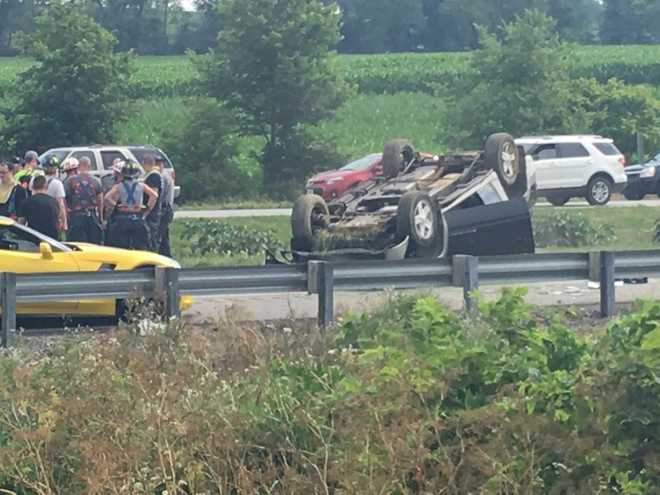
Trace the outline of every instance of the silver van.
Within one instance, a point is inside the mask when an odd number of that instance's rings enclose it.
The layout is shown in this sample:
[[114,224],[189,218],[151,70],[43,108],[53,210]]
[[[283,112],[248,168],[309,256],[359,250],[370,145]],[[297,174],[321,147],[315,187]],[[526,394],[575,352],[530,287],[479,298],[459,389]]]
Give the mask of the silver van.
[[39,162],[43,163],[52,156],[56,156],[61,162],[70,157],[75,158],[79,160],[85,156],[91,160],[93,174],[101,180],[105,177],[112,174],[112,164],[114,160],[118,158],[122,160],[133,160],[141,164],[148,153],[156,158],[162,158],[164,165],[164,172],[170,176],[175,185],[175,198],[179,196],[181,191],[180,186],[176,185],[176,176],[174,168],[170,159],[163,151],[158,148],[148,145],[123,146],[115,145],[94,145],[90,146],[84,146],[53,148],[39,156]]

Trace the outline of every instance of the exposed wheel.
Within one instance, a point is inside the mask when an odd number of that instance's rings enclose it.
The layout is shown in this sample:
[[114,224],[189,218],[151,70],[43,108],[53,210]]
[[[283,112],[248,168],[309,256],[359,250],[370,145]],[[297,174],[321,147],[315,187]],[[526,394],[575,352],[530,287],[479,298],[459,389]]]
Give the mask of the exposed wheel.
[[511,199],[524,196],[527,192],[527,176],[524,150],[516,146],[514,139],[510,134],[504,133],[497,133],[488,137],[484,146],[484,165],[487,170],[494,170],[497,174],[499,179],[507,194]]
[[634,191],[626,189],[623,192],[624,197],[628,200],[635,201],[643,199],[645,195],[640,191]]
[[612,181],[608,178],[604,176],[598,176],[591,179],[588,184],[585,198],[589,203],[591,205],[601,206],[607,204],[611,198],[613,187]]
[[417,191],[412,191],[403,195],[398,206],[396,221],[398,239],[402,240],[408,236],[410,240],[409,252],[412,256],[428,258],[438,256],[442,253],[446,231],[446,225],[435,203],[427,194]]
[[397,176],[404,168],[407,165],[414,155],[414,148],[410,142],[404,139],[396,139],[386,143],[384,147],[382,160],[383,174],[385,178],[392,178]]
[[569,196],[549,196],[545,199],[552,205],[557,207],[565,205],[568,202],[570,198]]
[[298,250],[312,250],[317,233],[324,225],[324,217],[329,215],[328,207],[324,199],[318,195],[310,194],[306,194],[299,197],[296,201],[292,210],[291,223],[293,238],[293,242],[296,246]]

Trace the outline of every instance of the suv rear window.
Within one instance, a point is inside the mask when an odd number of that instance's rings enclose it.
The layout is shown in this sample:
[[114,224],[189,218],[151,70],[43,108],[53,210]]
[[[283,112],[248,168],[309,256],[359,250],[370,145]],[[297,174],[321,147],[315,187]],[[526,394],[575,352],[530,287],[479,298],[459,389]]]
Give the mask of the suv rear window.
[[160,158],[164,159],[164,168],[172,168],[172,165],[168,157],[164,153],[157,149],[141,148],[140,147],[134,148],[129,148],[129,150],[134,156],[140,164],[144,163],[144,157],[149,154],[156,158]]
[[69,154],[70,150],[64,149],[65,150],[60,150],[48,151],[47,153],[43,154],[39,157],[39,161],[41,164],[45,163],[49,159],[54,156],[58,158],[61,163],[68,154]]
[[593,143],[596,148],[604,155],[609,156],[620,155],[622,154],[618,148],[614,144],[605,142],[599,143]]
[[589,152],[579,143],[562,143],[558,145],[559,150],[559,154],[561,158],[568,158],[589,157]]

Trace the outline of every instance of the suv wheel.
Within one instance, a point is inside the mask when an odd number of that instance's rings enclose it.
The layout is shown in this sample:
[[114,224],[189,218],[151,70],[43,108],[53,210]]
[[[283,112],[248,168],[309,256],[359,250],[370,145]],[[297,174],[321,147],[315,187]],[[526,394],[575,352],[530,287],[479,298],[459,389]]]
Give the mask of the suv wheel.
[[408,165],[407,159],[415,154],[414,148],[410,142],[404,139],[395,139],[385,144],[382,157],[383,174],[387,179],[395,177]]
[[589,203],[590,205],[601,206],[607,204],[611,198],[613,186],[612,182],[608,177],[598,176],[591,179],[588,184],[585,198]]
[[397,214],[397,237],[401,240],[409,236],[411,243],[411,252],[415,257],[424,258],[431,258],[439,256],[443,249],[445,233],[442,215],[435,203],[428,195],[419,191],[412,191],[403,195],[399,203]]
[[311,194],[307,194],[299,197],[296,201],[292,210],[291,223],[293,238],[293,245],[295,245],[295,250],[312,251],[318,232],[324,228],[324,218],[329,215],[328,207],[325,201],[322,197]]
[[552,205],[558,207],[565,205],[569,200],[571,198],[568,196],[549,196],[545,199]]
[[484,145],[484,167],[488,170],[492,170],[496,172],[502,186],[510,199],[521,197],[527,193],[527,175],[524,149],[517,147],[512,136],[505,133],[498,133],[489,136]]

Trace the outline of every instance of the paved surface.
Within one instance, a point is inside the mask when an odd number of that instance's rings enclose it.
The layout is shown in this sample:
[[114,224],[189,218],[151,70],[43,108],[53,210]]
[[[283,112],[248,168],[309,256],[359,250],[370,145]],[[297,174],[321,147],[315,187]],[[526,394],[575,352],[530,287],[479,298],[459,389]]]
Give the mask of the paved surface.
[[[185,313],[195,321],[216,320],[249,321],[258,321],[294,318],[314,318],[317,314],[317,297],[304,294],[257,294],[249,296],[224,296],[196,298],[191,309]],[[591,286],[585,281],[568,283],[525,284],[529,291],[526,300],[530,303],[542,306],[585,306],[599,303],[599,291],[597,286]],[[386,302],[391,293],[387,291],[371,291],[367,292],[335,292],[335,314],[340,315],[349,310],[365,310]],[[617,303],[629,303],[639,299],[660,298],[660,280],[654,280],[647,284],[617,286]],[[461,309],[463,302],[462,288],[443,288],[441,289],[411,291],[421,293],[432,293],[450,308]],[[482,296],[489,300],[496,298],[503,286],[484,286],[481,290]]]
[[[175,218],[226,218],[249,217],[286,216],[290,216],[292,209],[233,209],[231,210],[180,210],[175,213]],[[619,200],[610,202],[606,207],[634,207],[639,206],[656,207],[660,207],[660,199],[649,199],[640,201],[633,201]],[[583,207],[591,206],[586,201],[574,200],[562,208]],[[540,202],[535,207],[551,207],[549,203]]]

